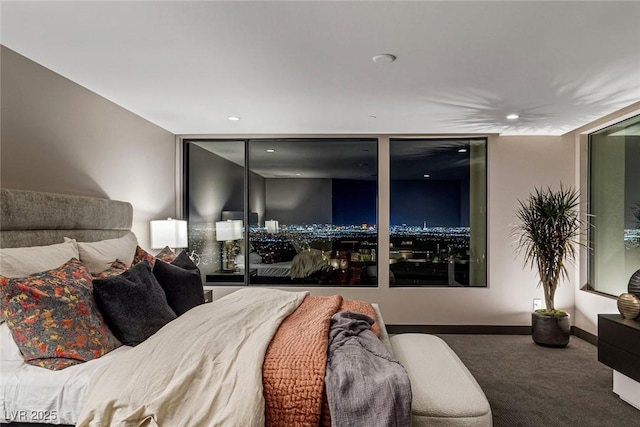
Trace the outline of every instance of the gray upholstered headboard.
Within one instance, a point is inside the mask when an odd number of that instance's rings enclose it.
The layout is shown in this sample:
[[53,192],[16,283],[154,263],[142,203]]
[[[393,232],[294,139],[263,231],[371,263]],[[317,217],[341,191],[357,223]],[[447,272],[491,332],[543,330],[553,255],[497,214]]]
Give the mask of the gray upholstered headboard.
[[79,241],[96,241],[124,236],[132,227],[133,209],[131,203],[98,198],[2,188],[0,192],[0,247],[18,247],[48,245],[63,242],[63,237],[74,238]]

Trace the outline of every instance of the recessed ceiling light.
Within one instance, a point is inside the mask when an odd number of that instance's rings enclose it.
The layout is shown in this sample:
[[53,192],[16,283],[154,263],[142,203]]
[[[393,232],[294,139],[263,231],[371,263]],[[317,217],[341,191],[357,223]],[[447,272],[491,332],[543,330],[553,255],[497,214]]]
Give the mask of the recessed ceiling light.
[[240,117],[234,116],[230,116],[229,118],[228,116],[228,120],[233,121],[239,121],[240,119]]
[[457,151],[460,153],[466,153],[467,151],[467,149],[465,148],[461,148]]
[[372,119],[376,119],[378,117],[374,115],[368,115],[368,117]]
[[296,176],[300,176],[303,174],[299,173],[295,173]]
[[424,174],[423,177],[426,178],[430,178],[430,175],[428,174]]
[[266,151],[269,153],[274,153],[275,151],[275,149],[267,149]]
[[519,115],[515,113],[511,113],[513,114],[508,114],[506,117],[506,119],[511,120],[515,120],[519,118]]
[[396,60],[396,56],[395,55],[384,53],[386,54],[378,54],[372,57],[373,61],[379,64],[389,64],[395,61]]

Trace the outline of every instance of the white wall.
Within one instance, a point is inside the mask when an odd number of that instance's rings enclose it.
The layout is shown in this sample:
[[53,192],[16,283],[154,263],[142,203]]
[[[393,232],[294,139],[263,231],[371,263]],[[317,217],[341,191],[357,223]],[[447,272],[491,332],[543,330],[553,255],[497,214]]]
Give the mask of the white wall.
[[1,187],[101,197],[132,202],[134,208],[133,229],[143,247],[149,248],[149,220],[176,216],[175,174],[176,152],[174,135],[59,75],[2,46],[0,51],[1,59],[1,110],[0,183]]

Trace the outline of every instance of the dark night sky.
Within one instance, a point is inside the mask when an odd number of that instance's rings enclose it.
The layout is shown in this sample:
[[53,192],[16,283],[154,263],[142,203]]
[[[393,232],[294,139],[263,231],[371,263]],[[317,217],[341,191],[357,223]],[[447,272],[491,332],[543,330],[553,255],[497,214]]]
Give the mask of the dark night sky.
[[465,218],[461,218],[461,188],[460,181],[454,180],[436,180],[432,181],[420,180],[393,180],[391,184],[391,202],[390,221],[391,225],[423,226],[425,221],[428,227],[455,227],[468,225],[468,211]]
[[[468,212],[461,212],[461,186],[458,180],[437,180],[432,181],[418,180],[396,180],[391,182],[391,225],[423,226],[425,220],[429,227],[441,226],[446,227],[468,226]],[[334,179],[332,188],[333,198],[333,209],[332,216],[334,225],[357,225],[363,223],[376,224],[376,205],[377,191],[376,182],[370,181],[342,180]]]
[[346,225],[356,225],[364,223],[371,224],[376,224],[377,183],[373,181],[348,180],[334,179],[332,183],[332,193],[333,197],[332,210],[333,225],[343,226]]

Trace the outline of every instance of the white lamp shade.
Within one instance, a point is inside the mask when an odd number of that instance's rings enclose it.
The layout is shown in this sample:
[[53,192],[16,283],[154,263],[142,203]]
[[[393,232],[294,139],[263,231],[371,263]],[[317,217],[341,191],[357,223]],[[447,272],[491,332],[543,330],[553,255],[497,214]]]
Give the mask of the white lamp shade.
[[279,231],[279,224],[277,220],[266,220],[265,223],[266,229],[268,233],[275,233]]
[[155,220],[150,222],[150,243],[152,249],[160,249],[168,246],[172,248],[185,248],[188,246],[187,227],[187,221],[184,220],[168,219],[166,220]]
[[224,221],[216,222],[216,241],[222,241],[237,240],[242,238],[243,234],[243,220],[228,220]]

